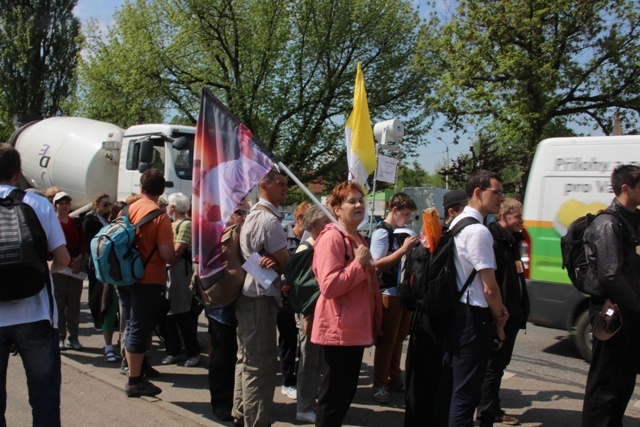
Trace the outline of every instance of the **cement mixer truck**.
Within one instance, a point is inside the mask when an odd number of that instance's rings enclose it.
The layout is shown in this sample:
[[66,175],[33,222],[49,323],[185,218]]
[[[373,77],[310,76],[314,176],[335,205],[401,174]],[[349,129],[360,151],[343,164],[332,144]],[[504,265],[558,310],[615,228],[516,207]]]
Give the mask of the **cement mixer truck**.
[[56,186],[73,197],[72,209],[77,212],[88,210],[94,195],[100,192],[108,193],[113,200],[124,200],[129,196],[140,192],[139,182],[141,173],[152,167],[163,171],[167,184],[166,193],[180,192],[190,195],[193,160],[193,142],[196,128],[164,124],[149,124],[133,126],[125,130],[113,124],[77,117],[54,117],[24,125],[13,134],[8,143],[15,147],[21,155],[24,186],[37,188],[43,191],[52,186]]

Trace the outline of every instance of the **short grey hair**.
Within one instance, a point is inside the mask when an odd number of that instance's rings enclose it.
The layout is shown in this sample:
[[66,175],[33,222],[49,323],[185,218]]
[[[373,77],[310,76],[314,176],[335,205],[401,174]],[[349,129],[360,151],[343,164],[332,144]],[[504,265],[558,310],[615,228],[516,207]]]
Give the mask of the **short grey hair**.
[[326,217],[325,213],[318,205],[313,205],[306,210],[303,215],[303,223],[304,229],[310,232],[313,227],[322,219]]
[[180,192],[176,192],[178,193],[173,193],[168,196],[167,200],[169,205],[174,205],[179,213],[184,214],[188,213],[190,208],[191,202],[189,198],[184,194]]

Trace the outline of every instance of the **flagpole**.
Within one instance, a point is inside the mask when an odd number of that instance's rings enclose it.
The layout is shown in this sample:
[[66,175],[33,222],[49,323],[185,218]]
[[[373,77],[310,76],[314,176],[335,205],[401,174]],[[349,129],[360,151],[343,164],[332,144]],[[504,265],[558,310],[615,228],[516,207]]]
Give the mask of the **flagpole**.
[[319,201],[315,196],[307,187],[307,186],[300,181],[282,162],[278,162],[277,165],[280,170],[286,172],[287,174],[307,195],[325,214],[333,223],[338,224],[338,222],[335,218],[326,207],[326,206]]

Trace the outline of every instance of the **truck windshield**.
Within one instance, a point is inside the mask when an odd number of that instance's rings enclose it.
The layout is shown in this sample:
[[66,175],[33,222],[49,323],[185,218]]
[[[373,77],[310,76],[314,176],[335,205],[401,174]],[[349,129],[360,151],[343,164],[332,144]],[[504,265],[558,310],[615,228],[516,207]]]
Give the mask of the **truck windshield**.
[[187,137],[190,141],[187,148],[179,150],[172,148],[174,161],[174,166],[176,174],[182,180],[192,180],[193,156],[193,144],[194,134],[181,134],[174,137],[183,136]]

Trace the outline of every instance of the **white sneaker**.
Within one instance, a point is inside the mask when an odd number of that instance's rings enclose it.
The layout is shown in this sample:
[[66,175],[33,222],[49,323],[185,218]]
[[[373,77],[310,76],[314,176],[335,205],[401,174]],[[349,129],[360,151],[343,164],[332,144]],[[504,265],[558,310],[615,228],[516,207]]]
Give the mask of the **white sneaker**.
[[379,403],[389,403],[390,399],[389,394],[385,387],[380,387],[376,389],[373,395],[373,400]]
[[178,363],[182,358],[181,354],[177,356],[169,355],[162,359],[161,364],[164,365],[169,365]]
[[293,400],[297,400],[297,390],[295,387],[291,386],[282,386],[281,390],[282,394]]
[[316,415],[314,411],[310,411],[306,412],[297,412],[296,415],[296,420],[298,421],[310,423],[315,424],[316,420]]
[[198,354],[190,358],[188,358],[185,362],[185,367],[194,367],[198,365],[202,355]]

